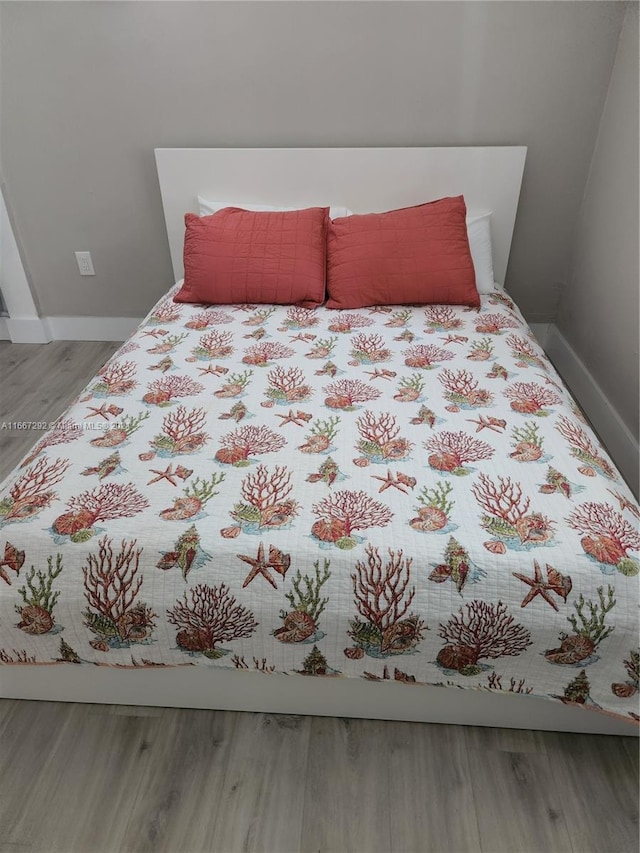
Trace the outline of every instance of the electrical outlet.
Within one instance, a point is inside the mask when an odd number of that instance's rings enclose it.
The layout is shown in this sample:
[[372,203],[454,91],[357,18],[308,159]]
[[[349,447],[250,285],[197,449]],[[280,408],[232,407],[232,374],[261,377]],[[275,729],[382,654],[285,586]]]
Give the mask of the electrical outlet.
[[84,276],[93,276],[95,273],[90,252],[75,252],[76,259],[80,274]]

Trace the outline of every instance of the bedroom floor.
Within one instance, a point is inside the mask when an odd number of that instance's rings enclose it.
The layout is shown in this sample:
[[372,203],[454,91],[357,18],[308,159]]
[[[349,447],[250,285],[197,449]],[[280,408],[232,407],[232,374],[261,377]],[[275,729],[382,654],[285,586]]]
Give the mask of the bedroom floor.
[[[188,853],[254,851],[269,853],[375,853],[564,853],[635,853],[638,848],[638,739],[348,719],[0,700],[0,853],[144,853]],[[0,422],[53,420],[81,390],[118,344],[58,342],[45,346],[0,343]],[[0,431],[0,479],[6,475],[42,432],[4,429]]]
[[0,737],[4,745],[0,759],[0,848],[1,853],[187,853],[257,851],[268,853],[467,853],[589,853],[634,853],[638,850],[637,795],[638,756],[636,739],[347,719],[4,700],[0,704]]
[[45,346],[34,344],[15,344],[0,340],[0,481],[10,473],[22,456],[43,434],[45,430],[17,428],[11,424],[40,423],[55,420],[67,407],[117,348],[121,344],[112,342],[78,342],[56,341]]

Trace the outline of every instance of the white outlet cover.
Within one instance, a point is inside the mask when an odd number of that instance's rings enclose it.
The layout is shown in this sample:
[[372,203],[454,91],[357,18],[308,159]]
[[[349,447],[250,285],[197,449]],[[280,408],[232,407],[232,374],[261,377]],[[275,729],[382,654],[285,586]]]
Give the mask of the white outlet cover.
[[93,276],[95,273],[90,252],[75,252],[76,260],[80,274],[84,276]]

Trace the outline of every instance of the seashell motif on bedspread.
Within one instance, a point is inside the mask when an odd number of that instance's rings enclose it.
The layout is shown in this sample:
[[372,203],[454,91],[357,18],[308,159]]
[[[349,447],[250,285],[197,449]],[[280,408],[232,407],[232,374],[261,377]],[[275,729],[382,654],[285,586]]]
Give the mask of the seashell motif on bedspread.
[[458,306],[382,306],[345,311],[278,305],[177,306],[168,293],[0,487],[0,663],[7,665],[93,665],[131,668],[189,666],[412,684],[442,684],[535,696],[638,720],[638,597],[640,573],[640,508],[510,299],[499,290],[482,296],[479,310]]

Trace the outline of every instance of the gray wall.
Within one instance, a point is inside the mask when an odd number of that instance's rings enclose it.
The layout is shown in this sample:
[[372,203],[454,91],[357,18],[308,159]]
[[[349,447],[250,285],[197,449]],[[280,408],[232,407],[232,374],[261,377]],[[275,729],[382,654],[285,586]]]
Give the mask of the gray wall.
[[[6,198],[37,301],[45,315],[141,316],[173,281],[152,154],[155,146],[333,146],[526,144],[529,150],[507,284],[530,321],[553,320],[569,266],[570,248],[624,12],[624,3],[604,2],[245,3],[7,2],[1,4],[1,172],[6,185]],[[97,277],[79,278],[73,251],[91,250]]]
[[577,229],[573,261],[567,287],[563,295],[558,322],[561,331],[604,390],[612,404],[637,439],[639,431],[639,360],[638,337],[639,297],[639,172],[638,168],[639,78],[638,8],[635,3],[628,11],[619,45]]

